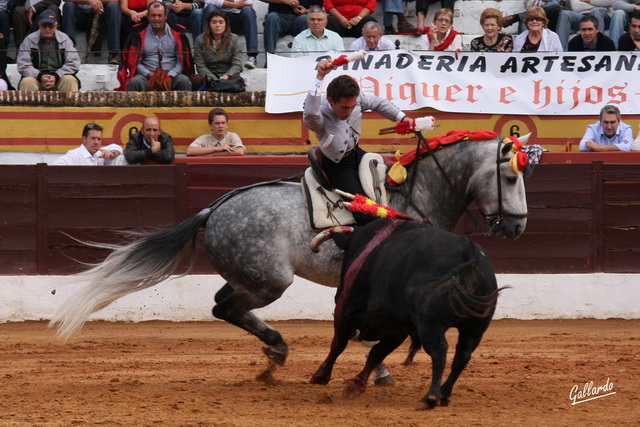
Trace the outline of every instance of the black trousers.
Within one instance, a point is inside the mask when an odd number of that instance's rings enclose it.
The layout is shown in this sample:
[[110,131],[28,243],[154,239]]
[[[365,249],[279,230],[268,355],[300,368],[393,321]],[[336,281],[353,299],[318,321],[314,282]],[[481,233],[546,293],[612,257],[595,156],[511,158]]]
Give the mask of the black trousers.
[[[362,158],[366,152],[357,146],[350,154],[342,158],[340,162],[336,163],[332,161],[325,156],[322,159],[322,166],[329,179],[332,187],[352,194],[358,194],[365,195],[364,190],[360,182],[358,171],[359,165]],[[363,224],[377,218],[373,216],[356,212],[353,212],[354,217],[359,224]]]

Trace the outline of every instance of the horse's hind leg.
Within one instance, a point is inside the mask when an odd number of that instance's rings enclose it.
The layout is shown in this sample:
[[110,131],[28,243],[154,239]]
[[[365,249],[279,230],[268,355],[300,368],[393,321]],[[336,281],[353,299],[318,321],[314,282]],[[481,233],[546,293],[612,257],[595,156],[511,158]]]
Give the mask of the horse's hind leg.
[[252,309],[263,307],[276,300],[281,294],[267,298],[259,299],[256,295],[241,294],[233,290],[234,288],[227,283],[221,289],[216,295],[215,299],[217,303],[212,309],[212,313],[214,317],[221,319],[241,328],[257,337],[265,344],[264,351],[271,361],[282,366],[285,362],[288,354],[288,347],[281,334],[259,318],[254,314],[250,312]]

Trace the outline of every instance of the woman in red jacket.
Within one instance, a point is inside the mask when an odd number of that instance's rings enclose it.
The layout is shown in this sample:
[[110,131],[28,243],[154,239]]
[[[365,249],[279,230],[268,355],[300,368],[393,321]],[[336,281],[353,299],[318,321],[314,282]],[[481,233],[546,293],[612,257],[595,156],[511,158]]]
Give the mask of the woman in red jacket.
[[324,0],[324,8],[329,15],[328,20],[327,29],[336,32],[342,37],[352,37],[359,38],[362,34],[362,29],[363,25],[370,21],[376,21],[372,14],[376,11],[376,0]]

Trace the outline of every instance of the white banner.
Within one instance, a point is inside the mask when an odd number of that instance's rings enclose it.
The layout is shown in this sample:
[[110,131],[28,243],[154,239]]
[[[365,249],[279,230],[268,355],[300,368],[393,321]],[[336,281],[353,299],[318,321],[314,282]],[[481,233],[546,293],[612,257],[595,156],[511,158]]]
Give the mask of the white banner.
[[[504,53],[460,52],[457,59],[454,53],[426,51],[416,52],[395,50],[389,51],[368,52],[364,59],[344,65],[327,76],[324,88],[332,78],[341,74],[348,74],[357,80],[363,92],[385,97],[404,110],[413,110],[428,107],[447,112],[537,115],[597,115],[605,104],[616,104],[623,114],[637,114],[640,110],[640,57],[639,52],[616,52]],[[341,53],[329,53],[292,58],[269,54],[267,77],[266,112],[281,113],[301,111],[304,99],[315,78],[316,61],[326,58],[336,58]]]

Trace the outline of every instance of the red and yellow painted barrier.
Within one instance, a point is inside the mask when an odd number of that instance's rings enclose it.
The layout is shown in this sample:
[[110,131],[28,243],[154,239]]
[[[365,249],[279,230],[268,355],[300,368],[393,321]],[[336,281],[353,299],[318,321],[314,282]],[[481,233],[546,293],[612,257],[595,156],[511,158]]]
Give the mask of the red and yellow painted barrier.
[[[92,121],[105,127],[105,142],[126,144],[131,127],[139,128],[144,117],[154,115],[160,119],[163,130],[172,135],[177,152],[182,154],[195,138],[210,131],[207,122],[208,113],[211,107],[57,107],[1,106],[0,111],[0,151],[24,151],[62,153],[79,145],[83,126]],[[529,132],[533,133],[530,143],[539,144],[553,151],[565,151],[570,143],[574,151],[588,124],[598,121],[596,116],[529,116],[482,114],[442,113],[428,108],[407,113],[414,118],[433,114],[439,127],[432,131],[433,135],[442,134],[455,129],[492,130],[501,135],[523,135]],[[298,154],[306,152],[309,144],[317,143],[314,136],[304,126],[301,119],[301,113],[267,114],[262,107],[227,107],[230,118],[230,131],[239,133],[250,154],[274,154],[281,153]],[[366,150],[381,152],[405,151],[415,145],[415,139],[410,136],[389,135],[379,136],[378,130],[389,126],[389,122],[376,114],[368,113],[364,115],[363,132],[361,143]],[[623,116],[623,121],[637,129],[640,115]]]

